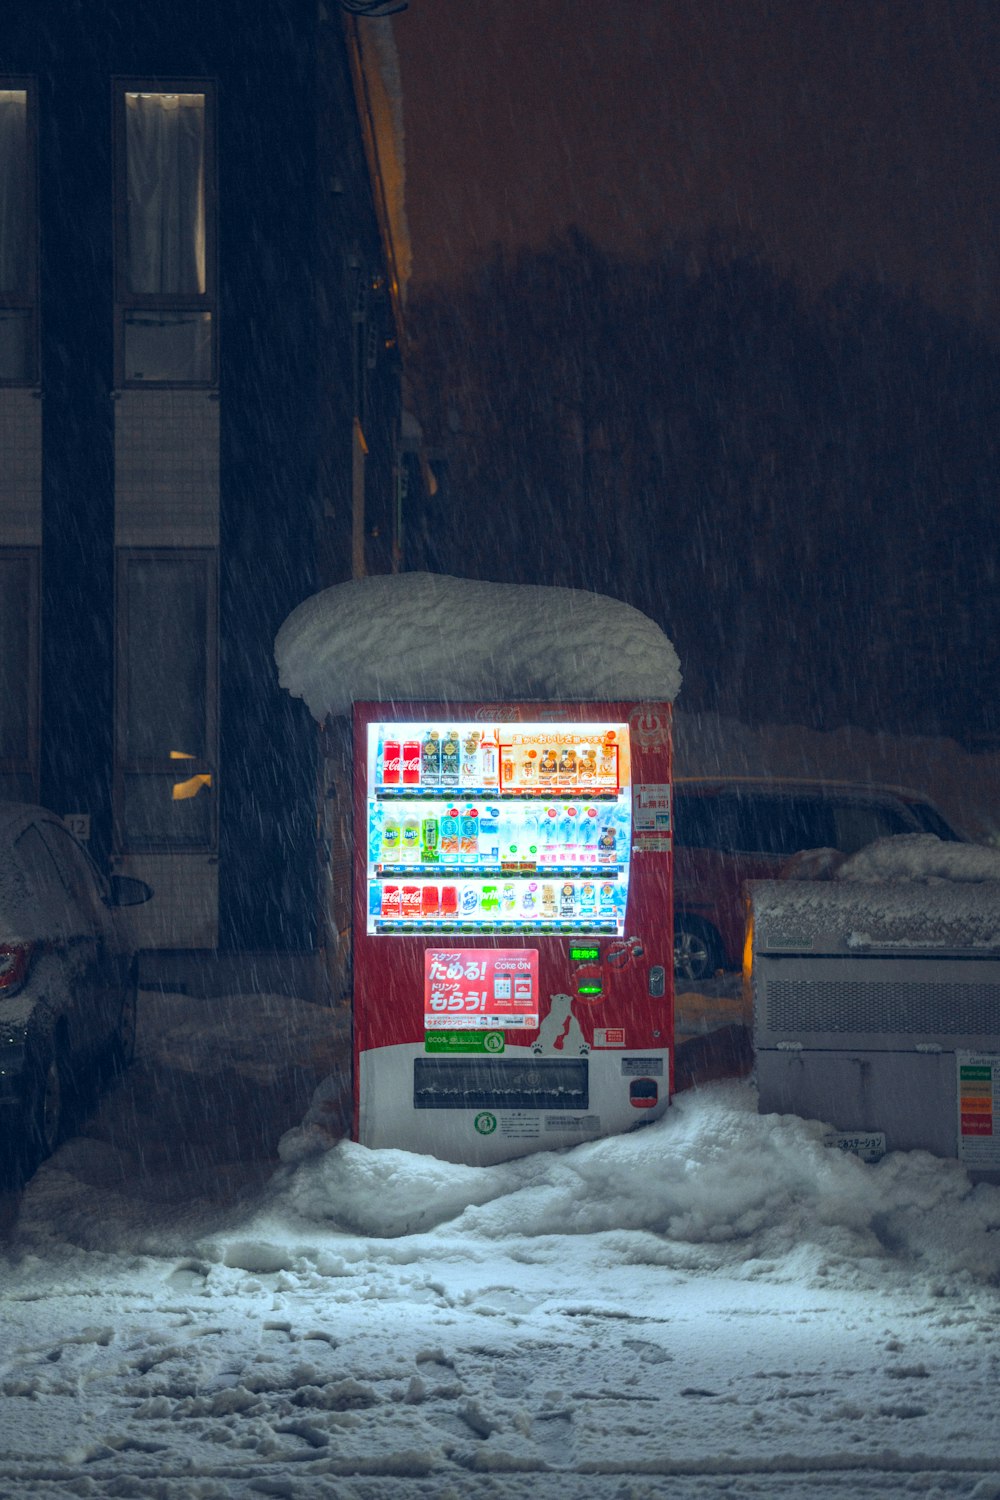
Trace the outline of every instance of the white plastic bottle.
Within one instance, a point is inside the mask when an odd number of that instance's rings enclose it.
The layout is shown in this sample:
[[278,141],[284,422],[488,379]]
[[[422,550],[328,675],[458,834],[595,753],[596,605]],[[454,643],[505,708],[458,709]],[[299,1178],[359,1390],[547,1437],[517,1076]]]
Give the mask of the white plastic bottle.
[[488,728],[479,747],[479,756],[481,784],[485,787],[495,787],[499,785],[499,748],[492,728]]

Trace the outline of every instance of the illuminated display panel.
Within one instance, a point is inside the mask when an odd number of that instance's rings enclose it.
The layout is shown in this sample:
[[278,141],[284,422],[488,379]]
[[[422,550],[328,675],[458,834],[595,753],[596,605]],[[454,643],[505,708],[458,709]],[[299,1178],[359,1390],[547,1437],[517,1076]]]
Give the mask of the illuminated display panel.
[[628,726],[623,723],[535,723],[407,722],[372,723],[367,730],[367,933],[374,935],[513,933],[622,935],[628,889],[632,817]]

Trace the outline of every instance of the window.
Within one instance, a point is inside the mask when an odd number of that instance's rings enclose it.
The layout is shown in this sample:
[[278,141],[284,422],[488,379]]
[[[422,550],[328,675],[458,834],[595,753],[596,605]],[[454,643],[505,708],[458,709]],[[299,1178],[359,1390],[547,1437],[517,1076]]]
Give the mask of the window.
[[116,83],[116,356],[118,385],[211,385],[216,383],[215,218],[213,97],[208,85],[182,85],[170,90],[129,85]]
[[899,810],[875,803],[846,802],[833,805],[834,823],[833,847],[849,855],[854,853],[881,838],[914,832],[914,824]]
[[37,800],[38,704],[39,690],[38,641],[38,555],[36,550],[3,549],[0,553],[0,798],[32,802]]
[[932,833],[944,841],[955,842],[962,841],[960,834],[950,826],[937,810],[930,804],[918,801],[908,803],[908,810],[917,821],[923,831]]
[[118,565],[118,626],[115,808],[117,849],[122,852],[157,851],[212,851],[216,842],[216,794],[213,783],[216,748],[216,553],[192,550],[181,552],[121,552]]
[[784,857],[806,849],[828,847],[831,843],[831,827],[829,811],[821,799],[805,796],[753,796],[742,801],[737,849]]
[[677,846],[779,856],[786,856],[804,849],[828,846],[832,840],[828,809],[820,799],[738,790],[700,796],[675,788],[675,839]]
[[0,384],[33,385],[37,380],[37,259],[34,89],[29,81],[0,78]]

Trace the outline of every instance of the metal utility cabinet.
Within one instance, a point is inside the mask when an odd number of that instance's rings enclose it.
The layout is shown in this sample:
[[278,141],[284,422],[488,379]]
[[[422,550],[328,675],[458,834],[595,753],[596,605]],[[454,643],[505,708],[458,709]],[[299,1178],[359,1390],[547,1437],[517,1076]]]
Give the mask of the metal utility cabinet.
[[943,1157],[958,1158],[976,1179],[1000,1182],[1000,883],[900,882],[889,884],[784,881],[750,883],[748,951],[751,970],[759,1112],[796,1114],[825,1121],[843,1133],[884,1134],[886,1151],[923,1149]]

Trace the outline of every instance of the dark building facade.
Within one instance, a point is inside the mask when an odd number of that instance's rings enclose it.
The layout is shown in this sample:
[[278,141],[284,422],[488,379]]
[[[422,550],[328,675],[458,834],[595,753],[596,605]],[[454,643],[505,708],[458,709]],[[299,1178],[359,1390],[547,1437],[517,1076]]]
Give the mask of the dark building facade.
[[148,951],[307,953],[318,944],[317,733],[305,707],[278,687],[272,652],[275,632],[294,605],[326,584],[399,567],[403,484],[398,256],[380,162],[378,88],[370,79],[373,23],[303,0],[248,7],[170,0],[151,7],[118,0],[52,6],[9,0],[0,27],[0,797],[39,801],[77,822],[99,864],[149,880],[157,896],[136,914],[138,939]]

